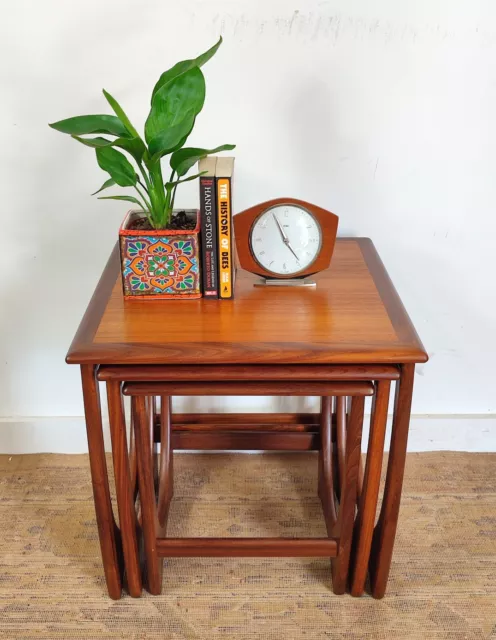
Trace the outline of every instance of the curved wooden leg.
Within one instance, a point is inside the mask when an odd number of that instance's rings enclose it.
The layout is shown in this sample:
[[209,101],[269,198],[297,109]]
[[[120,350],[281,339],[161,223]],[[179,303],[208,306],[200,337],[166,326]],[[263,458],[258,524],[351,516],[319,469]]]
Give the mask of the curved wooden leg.
[[157,406],[156,397],[150,396],[147,400],[148,422],[149,427],[150,441],[152,449],[153,472],[155,492],[157,495],[160,475],[159,460],[159,441],[156,440],[155,428],[155,424],[157,413]]
[[130,421],[129,444],[129,463],[131,486],[132,494],[133,498],[133,502],[136,503],[138,492],[137,464],[137,460],[135,446],[135,440],[134,417],[132,409],[131,411]]
[[346,421],[347,417],[346,410],[346,397],[342,396],[336,398],[336,440],[338,467],[339,484],[338,485],[338,495],[340,495],[341,489],[344,483],[345,457],[346,441]]
[[141,514],[143,534],[144,550],[146,561],[147,587],[149,592],[154,595],[160,595],[162,587],[162,559],[158,557],[156,541],[159,533],[159,527],[155,495],[153,450],[150,423],[150,403],[145,396],[133,396],[131,400],[135,419],[135,440],[138,469],[138,479],[141,508]]
[[332,397],[332,403],[333,411],[331,423],[332,460],[332,478],[334,489],[334,494],[337,503],[339,500],[340,495],[339,491],[340,489],[339,478],[339,463],[337,441],[337,407],[338,397]]
[[158,520],[161,531],[160,536],[164,537],[167,524],[170,502],[173,495],[173,458],[171,444],[171,398],[168,396],[161,396],[160,427],[161,438],[160,463],[157,510],[158,512]]
[[355,523],[354,538],[354,548],[352,554],[352,565],[351,596],[361,596],[364,590],[372,541],[379,489],[389,400],[390,380],[381,380],[376,383],[376,391],[373,399],[363,489],[358,502],[358,510]]
[[343,594],[347,586],[354,520],[361,450],[361,439],[364,409],[364,397],[354,396],[351,401],[351,406],[346,433],[346,441],[344,471],[338,520],[331,534],[339,538],[338,552],[337,557],[332,559],[333,588],[334,594]]
[[332,536],[332,531],[337,521],[335,498],[335,493],[333,481],[333,454],[332,431],[332,397],[321,397],[321,447],[319,451],[319,477],[318,492],[322,505],[328,535]]
[[126,576],[129,594],[133,597],[140,597],[142,589],[141,573],[139,561],[137,534],[137,524],[134,495],[128,450],[124,409],[121,391],[121,383],[116,381],[107,381],[107,388],[108,405],[115,479],[116,492]]
[[406,454],[415,368],[414,364],[401,365],[401,378],[396,384],[394,413],[388,465],[382,506],[378,522],[374,532],[370,562],[370,575],[373,598],[382,598],[385,593],[391,562],[399,512]]
[[121,565],[119,561],[119,532],[116,525],[112,510],[104,444],[99,388],[96,378],[96,367],[92,365],[82,365],[81,369],[83,394],[91,474],[97,523],[100,542],[103,565],[109,597],[116,600],[120,598],[122,589],[121,578]]

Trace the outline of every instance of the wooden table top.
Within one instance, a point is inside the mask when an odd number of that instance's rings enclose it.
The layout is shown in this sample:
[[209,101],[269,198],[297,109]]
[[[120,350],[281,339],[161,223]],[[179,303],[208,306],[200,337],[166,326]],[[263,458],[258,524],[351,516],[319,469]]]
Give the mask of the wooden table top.
[[259,278],[238,269],[234,300],[176,300],[166,301],[124,300],[121,287],[118,247],[114,248],[68,353],[67,362],[73,364],[324,364],[332,363],[351,364],[427,362],[427,354],[370,239],[364,238],[341,238],[337,240],[331,268],[314,276],[317,288],[262,288],[252,286]]

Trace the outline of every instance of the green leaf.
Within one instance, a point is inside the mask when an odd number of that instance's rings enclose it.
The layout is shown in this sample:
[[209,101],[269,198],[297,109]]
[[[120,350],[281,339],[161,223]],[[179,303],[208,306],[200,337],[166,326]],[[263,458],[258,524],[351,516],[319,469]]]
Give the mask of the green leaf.
[[71,137],[86,146],[93,148],[107,147],[113,145],[113,141],[103,138],[99,137],[93,138],[84,138],[74,135],[71,136]]
[[216,44],[195,59],[196,65],[199,67],[203,66],[207,61],[211,59],[221,45],[223,40],[221,35],[219,39]]
[[235,148],[235,145],[225,144],[212,149],[194,148],[181,148],[172,154],[170,160],[170,166],[179,176],[183,175],[202,158],[208,155],[223,151],[231,150]]
[[156,93],[166,84],[176,77],[188,71],[194,67],[200,67],[208,61],[216,52],[222,42],[222,37],[220,37],[217,43],[208,50],[196,58],[179,62],[161,75],[153,90],[152,97],[152,101]]
[[110,196],[100,197],[97,199],[108,199],[124,201],[132,202],[133,203],[139,205],[140,209],[145,210],[143,206],[137,198],[130,196],[126,196],[122,195],[124,196]]
[[146,147],[144,143],[140,137],[130,138],[121,138],[116,139],[112,144],[112,146],[121,148],[126,151],[139,163],[142,161],[143,156],[146,151]]
[[118,136],[129,137],[129,134],[120,119],[112,115],[88,115],[70,118],[49,124],[50,127],[58,131],[72,135],[83,135],[96,133],[100,133]]
[[130,135],[134,138],[138,138],[140,137],[138,133],[131,123],[124,111],[116,100],[103,88],[103,93],[116,115],[122,123]]
[[114,180],[111,178],[104,182],[104,183],[97,191],[91,194],[91,195],[95,195],[108,188],[115,185],[116,184]]
[[137,176],[135,170],[131,164],[122,153],[111,147],[96,148],[96,154],[98,163],[101,168],[109,173],[112,179],[120,186],[134,186],[137,180]]
[[173,187],[179,184],[189,181],[193,180],[208,172],[207,171],[203,171],[201,172],[196,174],[180,180],[165,183],[166,190],[168,191]]
[[205,97],[205,81],[202,73],[198,67],[195,67],[173,79],[161,88],[154,96],[151,109],[145,125],[145,138],[148,144],[166,129],[174,126],[186,118],[192,109],[196,116],[202,109]]
[[70,136],[84,145],[92,148],[115,147],[119,147],[126,151],[139,163],[142,159],[146,149],[144,142],[139,138],[118,138],[112,141],[101,137],[91,138],[84,138],[74,135]]
[[175,125],[163,130],[157,135],[149,141],[149,151],[152,155],[152,163],[161,157],[176,150],[184,143],[194,126],[196,116],[194,110],[190,109],[186,114],[185,118]]

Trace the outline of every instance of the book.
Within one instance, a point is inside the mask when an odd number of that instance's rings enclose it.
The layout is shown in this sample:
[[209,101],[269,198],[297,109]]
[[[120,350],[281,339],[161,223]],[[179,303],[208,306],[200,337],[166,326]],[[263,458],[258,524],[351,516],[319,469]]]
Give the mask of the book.
[[203,295],[208,298],[215,299],[219,297],[218,281],[219,275],[217,229],[217,214],[215,180],[215,173],[217,161],[217,156],[207,156],[198,161],[198,172],[207,171],[200,179],[200,206],[201,228],[201,271]]
[[233,297],[235,272],[234,257],[233,227],[232,222],[232,181],[234,165],[234,157],[218,157],[217,162],[215,176],[217,198],[218,224],[219,279],[219,297],[222,299],[229,299]]

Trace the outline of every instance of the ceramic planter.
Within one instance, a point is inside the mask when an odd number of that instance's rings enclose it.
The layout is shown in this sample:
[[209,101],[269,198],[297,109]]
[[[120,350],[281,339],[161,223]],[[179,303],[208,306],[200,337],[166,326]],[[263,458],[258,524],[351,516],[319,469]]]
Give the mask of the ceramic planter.
[[140,212],[129,211],[119,231],[119,238],[122,272],[123,291],[125,299],[139,299],[146,300],[200,298],[201,292],[199,235],[200,227],[199,210],[187,210],[186,215],[195,219],[195,228],[191,230],[132,230],[128,228],[131,222],[141,216]]

